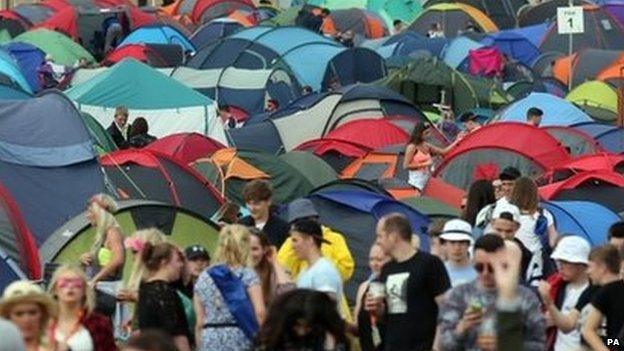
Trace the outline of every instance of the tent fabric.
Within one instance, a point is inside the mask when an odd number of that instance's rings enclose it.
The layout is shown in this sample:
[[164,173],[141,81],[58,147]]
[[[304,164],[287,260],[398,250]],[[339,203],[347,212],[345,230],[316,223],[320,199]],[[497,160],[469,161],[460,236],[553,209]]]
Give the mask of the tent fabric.
[[563,233],[568,233],[581,236],[589,241],[590,244],[594,247],[607,244],[607,235],[609,227],[613,224],[621,220],[619,216],[605,207],[595,203],[584,201],[553,201],[541,203],[543,207],[553,214],[558,232]]
[[514,166],[527,176],[538,176],[553,165],[567,161],[569,156],[565,149],[561,146],[557,140],[544,131],[524,123],[507,122],[490,124],[468,135],[444,157],[443,162],[435,169],[434,176],[439,176],[446,181],[460,188],[467,189],[474,179],[474,171],[482,166],[490,166],[502,169],[507,166]]
[[410,30],[413,30],[425,36],[433,23],[441,23],[446,38],[452,38],[460,35],[465,28],[467,21],[472,21],[478,28],[480,32],[484,33],[495,32],[498,28],[495,23],[482,12],[472,6],[460,3],[444,3],[434,5],[425,9],[414,21],[409,27]]
[[225,17],[233,12],[240,10],[244,10],[252,13],[256,8],[251,0],[197,0],[191,14],[192,20],[196,23],[204,23],[217,18]]
[[459,37],[452,40],[445,48],[443,54],[443,59],[446,64],[450,67],[454,69],[459,69],[462,64],[466,65],[465,64],[470,52],[474,50],[482,48],[484,45],[480,44],[480,43],[465,37]]
[[132,116],[145,116],[150,126],[150,133],[158,137],[179,132],[198,132],[212,137],[225,143],[225,137],[221,121],[217,118],[213,102],[209,99],[178,82],[162,74],[148,66],[133,59],[128,58],[93,78],[66,91],[66,95],[78,104],[80,109],[91,114],[104,126],[108,126],[112,121],[112,110],[117,106],[124,105],[130,110]]
[[[526,4],[525,0],[461,0],[456,2],[461,3],[475,7],[487,15],[500,28],[512,28],[516,26],[516,14],[519,9]],[[448,3],[448,0],[424,0],[424,6],[427,7],[442,3]]]
[[131,44],[176,44],[182,46],[185,52],[195,52],[195,48],[185,35],[175,28],[168,25],[151,25],[143,27],[137,29],[131,33],[120,43],[118,47],[122,47]]
[[168,63],[155,51],[147,45],[143,44],[130,44],[118,47],[107,55],[101,63],[106,66],[111,66],[121,61],[125,58],[131,57],[152,67],[169,67]]
[[[523,27],[553,22],[557,14],[557,7],[565,7],[569,6],[569,0],[546,0],[548,1],[543,1],[534,5],[524,6],[518,11],[517,15],[518,27]],[[586,0],[572,0],[573,6],[582,6],[588,4],[593,4],[593,2]]]
[[501,52],[529,67],[540,54],[540,50],[526,37],[513,31],[501,31],[499,32],[489,34],[485,39],[481,41],[481,44],[488,46],[494,46]]
[[439,57],[448,44],[448,39],[444,38],[428,38],[412,31],[408,30],[383,38],[365,41],[361,46],[373,49],[385,59],[387,60],[393,57],[408,57],[419,52],[428,52],[433,56]]
[[18,87],[22,90],[27,93],[32,93],[33,90],[20,69],[20,68],[11,55],[4,51],[0,51],[0,74],[6,77],[12,81],[14,85]]
[[53,58],[57,63],[72,67],[80,58],[85,58],[90,62],[96,62],[91,54],[78,44],[73,41],[65,35],[45,29],[34,29],[19,35],[13,39],[13,42],[23,42],[35,46]]
[[40,83],[38,77],[38,69],[44,61],[45,53],[35,46],[29,44],[18,42],[11,42],[1,47],[3,50],[9,53],[9,54],[17,64],[23,76],[28,83],[32,91],[35,92],[40,90]]
[[145,149],[156,151],[170,156],[180,161],[185,164],[189,164],[203,157],[208,157],[217,151],[226,147],[222,143],[198,133],[177,133],[159,139],[149,144]]
[[621,174],[608,170],[595,170],[591,171],[586,171],[578,173],[569,178],[559,182],[554,183],[544,186],[539,189],[540,196],[548,200],[555,198],[560,193],[565,190],[574,189],[590,181],[597,181],[609,184],[620,188],[624,188],[624,178]]
[[223,200],[216,189],[214,188],[190,167],[166,155],[143,149],[118,150],[117,151],[101,156],[100,161],[104,171],[115,190],[119,194],[121,199],[133,199],[158,201],[187,208],[208,217],[216,213],[223,203]]
[[596,120],[604,122],[615,122],[618,112],[618,95],[616,89],[607,83],[599,81],[589,81],[578,86],[569,93],[566,97],[567,100],[582,108],[589,115]]
[[494,118],[499,121],[510,121],[525,122],[528,109],[534,107],[540,108],[544,113],[541,124],[543,126],[568,126],[577,123],[593,121],[589,116],[570,102],[546,93],[538,93],[534,92],[525,98],[514,102],[497,113]]
[[[616,50],[584,49],[570,56],[565,56],[556,60],[553,69],[553,74],[555,78],[568,85],[571,78],[572,85],[577,86],[588,80],[596,79],[601,80],[600,77],[602,71],[611,65],[615,65],[618,63],[624,63],[624,56],[621,51]],[[570,72],[570,66],[572,69]]]
[[480,49],[470,50],[468,59],[469,63],[469,72],[473,75],[487,77],[495,77],[501,75],[503,68],[503,57],[497,48],[481,48]]
[[315,188],[333,181],[337,180],[337,175],[333,168],[322,159],[310,152],[298,151],[291,151],[278,156],[280,160],[288,164],[303,174],[310,183]]
[[602,151],[602,149],[598,143],[590,136],[574,128],[565,126],[549,126],[541,128],[546,131],[563,145],[569,152],[573,156],[592,154]]
[[[377,149],[388,146],[398,144],[403,144],[407,143],[409,136],[406,132],[388,120],[382,119],[361,119],[346,123],[326,134],[325,138],[336,140],[343,140],[365,146],[370,149]],[[370,131],[376,131],[373,133]]]
[[508,86],[505,90],[507,93],[514,97],[514,100],[521,100],[534,92],[547,93],[562,98],[566,97],[567,91],[567,87],[557,80],[552,78],[538,78],[531,81],[519,81]]
[[105,128],[101,125],[90,115],[86,113],[80,113],[86,126],[93,141],[93,146],[96,152],[100,155],[117,150],[117,147],[112,138]]
[[624,128],[592,122],[574,124],[573,127],[586,133],[596,140],[601,146],[605,150],[609,152],[618,154],[624,152]]
[[191,43],[197,48],[200,49],[203,47],[216,40],[224,38],[242,29],[244,27],[239,22],[229,19],[216,19],[208,22],[197,28],[190,38]]
[[416,197],[403,199],[401,201],[406,204],[412,207],[418,211],[429,216],[430,219],[442,218],[447,219],[458,218],[460,215],[460,211],[455,208],[451,207],[440,201],[426,196],[420,196]]
[[349,9],[341,9],[332,11],[327,19],[324,20],[320,30],[327,35],[334,35],[337,33],[343,33],[347,31],[352,31],[355,35],[356,42],[360,42],[363,38],[372,39],[380,38],[389,34],[387,27],[381,18],[372,13],[362,9],[351,8]]

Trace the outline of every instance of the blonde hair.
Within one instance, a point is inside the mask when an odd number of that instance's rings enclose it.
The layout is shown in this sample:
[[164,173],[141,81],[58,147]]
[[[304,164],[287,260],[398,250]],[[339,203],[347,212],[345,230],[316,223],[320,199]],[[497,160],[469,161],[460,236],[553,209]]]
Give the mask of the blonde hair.
[[[133,239],[140,240],[143,244],[148,243],[155,245],[167,242],[167,238],[166,235],[156,228],[150,228],[137,231],[128,239]],[[126,286],[130,290],[137,291],[142,280],[145,274],[146,269],[142,262],[140,252],[136,252],[134,261],[130,277]]]
[[84,292],[83,307],[85,308],[87,315],[93,312],[95,308],[95,293],[93,289],[88,286],[88,279],[84,271],[80,268],[74,265],[62,265],[56,269],[52,276],[48,289],[48,293],[53,296],[56,301],[57,298],[56,291],[58,280],[65,274],[69,273],[78,276],[83,282]]
[[222,228],[219,234],[218,246],[215,255],[215,262],[218,263],[225,264],[232,267],[241,266],[251,267],[250,244],[250,232],[244,225],[233,224],[235,225],[227,225]]
[[93,244],[90,249],[90,253],[95,256],[104,243],[108,230],[113,228],[120,229],[119,225],[112,213],[117,210],[117,206],[114,200],[110,196],[103,194],[98,194],[92,198],[88,206],[88,211],[91,211],[95,217],[95,236]]

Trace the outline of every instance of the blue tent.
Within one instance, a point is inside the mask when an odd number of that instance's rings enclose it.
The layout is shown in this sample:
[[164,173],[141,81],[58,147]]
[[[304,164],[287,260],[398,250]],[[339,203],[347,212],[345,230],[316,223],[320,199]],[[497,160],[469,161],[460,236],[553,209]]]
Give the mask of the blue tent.
[[446,64],[450,67],[454,69],[465,68],[464,65],[468,56],[470,51],[478,49],[483,47],[484,45],[476,41],[470,39],[466,37],[457,37],[451,41],[449,45],[444,49],[443,54],[443,59]]
[[539,46],[549,27],[549,23],[540,24],[518,28],[504,30],[505,33],[511,33],[520,35],[528,39],[534,47],[539,47]]
[[584,123],[578,123],[571,126],[584,132],[589,135],[599,143],[606,150],[613,153],[624,153],[624,128],[618,127],[612,125],[602,124],[595,122],[588,122]]
[[369,274],[368,265],[368,253],[376,238],[375,230],[377,221],[383,216],[392,213],[400,213],[406,216],[411,223],[412,231],[420,238],[420,248],[425,251],[429,251],[429,240],[425,230],[429,224],[429,218],[411,207],[390,197],[370,191],[358,190],[321,190],[309,196],[320,216],[320,221],[324,224],[343,234],[355,261],[355,272],[351,280],[347,283],[346,292],[348,297],[353,298],[360,283],[367,279]]
[[572,234],[581,236],[588,240],[592,246],[599,246],[606,243],[608,230],[610,226],[621,219],[616,213],[601,205],[592,202],[580,201],[554,201],[552,202],[545,202],[541,205],[553,214],[557,231],[561,234]]
[[22,280],[29,278],[24,274],[16,263],[0,248],[0,290],[2,291],[12,282],[18,280]]
[[130,44],[138,44],[142,43],[155,44],[177,44],[183,47],[184,51],[196,52],[195,47],[188,39],[185,35],[172,26],[160,24],[158,25],[153,25],[141,27],[135,30],[126,37],[119,46],[119,47]]
[[519,100],[500,110],[494,118],[498,121],[512,121],[525,122],[528,109],[534,107],[540,108],[544,113],[541,126],[568,126],[577,123],[593,121],[590,117],[571,103],[565,100],[549,94],[533,92],[524,99]]
[[86,202],[91,196],[104,190],[104,184],[96,153],[92,147],[94,143],[79,113],[71,101],[59,92],[50,91],[36,98],[20,101],[0,101],[0,181],[10,193],[17,204],[38,245],[42,244],[53,231],[65,222],[84,210]]
[[380,39],[370,40],[363,43],[362,47],[366,47],[374,50],[385,59],[396,56],[409,56],[419,51],[429,52],[432,56],[439,56],[448,43],[448,39],[444,38],[428,38],[412,31],[407,30],[398,34]]
[[41,86],[38,76],[38,70],[44,61],[45,57],[45,53],[35,46],[27,43],[17,42],[10,42],[3,46],[2,49],[10,54],[11,56],[18,65],[22,73],[32,90],[36,92],[40,90]]
[[6,81],[8,79],[15,87],[20,89],[27,93],[32,93],[33,91],[29,84],[20,70],[19,66],[15,62],[13,58],[6,52],[0,50],[0,76],[4,76]]
[[495,46],[500,51],[508,56],[513,58],[525,65],[530,67],[536,58],[540,55],[540,51],[529,39],[522,35],[512,31],[503,31],[490,34],[480,42],[483,44],[489,46]]
[[200,49],[214,41],[228,36],[238,31],[242,28],[244,28],[242,24],[234,20],[224,18],[216,19],[202,25],[194,32],[190,38],[191,43],[197,48]]

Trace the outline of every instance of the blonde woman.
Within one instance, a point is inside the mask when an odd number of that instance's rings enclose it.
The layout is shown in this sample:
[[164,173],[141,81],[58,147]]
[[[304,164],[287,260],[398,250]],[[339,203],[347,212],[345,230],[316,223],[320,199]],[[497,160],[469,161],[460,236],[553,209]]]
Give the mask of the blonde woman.
[[126,284],[125,289],[120,290],[117,296],[119,300],[131,302],[136,302],[138,298],[137,294],[141,282],[145,275],[145,268],[140,259],[140,253],[147,242],[153,245],[156,245],[167,241],[165,234],[155,228],[150,228],[137,231],[130,237],[126,238],[124,242],[125,249],[130,249],[134,255],[133,267],[128,281]]
[[63,265],[54,272],[49,287],[49,292],[58,303],[58,317],[52,321],[49,330],[49,339],[53,350],[58,351],[74,350],[87,351],[112,351],[117,350],[114,339],[110,320],[105,316],[95,312],[95,294],[92,288],[88,286],[88,280],[86,274],[78,267],[67,265]]
[[216,265],[204,271],[198,279],[194,288],[194,305],[197,319],[195,336],[198,350],[212,351],[227,350],[245,350],[251,348],[253,338],[265,316],[265,308],[260,281],[252,266],[250,251],[250,234],[248,229],[241,225],[229,225],[223,227],[220,233],[218,246],[215,256]]

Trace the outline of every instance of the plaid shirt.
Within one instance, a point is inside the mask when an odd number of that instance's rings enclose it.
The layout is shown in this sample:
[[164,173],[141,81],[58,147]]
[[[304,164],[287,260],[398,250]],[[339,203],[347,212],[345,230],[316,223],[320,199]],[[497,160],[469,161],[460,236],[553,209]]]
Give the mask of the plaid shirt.
[[[483,308],[486,318],[496,318],[496,291],[486,291],[478,286],[477,280],[458,286],[448,292],[446,300],[441,309],[438,319],[441,335],[441,350],[478,350],[477,339],[479,332],[479,327],[475,327],[462,335],[458,335],[455,330],[465,311],[474,300],[479,301]],[[527,288],[520,286],[518,293],[520,300],[520,311],[523,317],[524,331],[524,340],[523,351],[543,351],[545,347],[545,321],[540,309],[540,303],[535,293]]]
[[112,324],[109,318],[103,315],[94,312],[83,318],[82,323],[91,336],[93,342],[94,350],[92,351],[116,351],[117,349],[113,334]]

